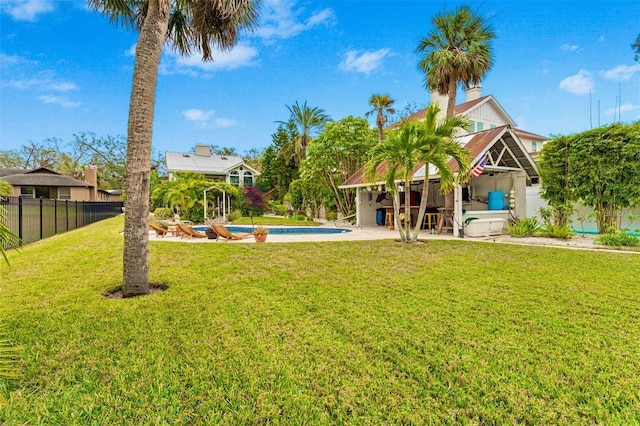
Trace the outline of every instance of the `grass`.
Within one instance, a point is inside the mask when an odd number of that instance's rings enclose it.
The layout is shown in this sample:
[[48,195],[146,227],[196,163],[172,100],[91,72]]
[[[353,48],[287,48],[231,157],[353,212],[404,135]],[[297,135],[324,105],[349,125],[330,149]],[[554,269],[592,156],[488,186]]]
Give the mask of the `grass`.
[[404,245],[389,241],[271,244],[223,244],[151,243],[151,279],[170,285],[168,291],[130,300],[106,300],[99,293],[117,286],[121,281],[122,218],[114,218],[36,243],[9,257],[13,267],[0,266],[0,323],[6,323],[9,336],[23,349],[19,381],[0,380],[0,391],[8,397],[9,406],[0,412],[0,424],[306,424],[636,424],[640,422],[640,285],[637,280],[640,258],[637,254],[567,250],[554,248],[475,243],[461,240]]
[[[322,224],[314,221],[298,220],[286,217],[276,216],[263,216],[259,217],[254,217],[253,221],[256,226],[260,225],[261,226],[317,226]],[[251,225],[251,217],[243,217],[239,219],[234,221],[233,220],[233,225]]]

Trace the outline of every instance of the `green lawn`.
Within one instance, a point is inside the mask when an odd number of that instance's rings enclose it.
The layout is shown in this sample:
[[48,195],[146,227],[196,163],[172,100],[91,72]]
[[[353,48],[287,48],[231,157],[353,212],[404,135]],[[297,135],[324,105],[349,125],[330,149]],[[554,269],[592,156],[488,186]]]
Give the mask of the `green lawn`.
[[10,253],[12,267],[0,266],[0,322],[4,322],[11,338],[24,347],[20,381],[0,381],[0,391],[9,398],[10,406],[0,410],[0,424],[110,424],[284,424],[638,424],[640,420],[640,255],[627,253],[582,251],[454,241],[434,241],[409,246],[390,241],[271,244],[221,244],[151,243],[151,281],[169,284],[168,291],[130,300],[103,299],[101,292],[116,287],[121,280],[122,218],[114,218],[28,246],[20,253]]

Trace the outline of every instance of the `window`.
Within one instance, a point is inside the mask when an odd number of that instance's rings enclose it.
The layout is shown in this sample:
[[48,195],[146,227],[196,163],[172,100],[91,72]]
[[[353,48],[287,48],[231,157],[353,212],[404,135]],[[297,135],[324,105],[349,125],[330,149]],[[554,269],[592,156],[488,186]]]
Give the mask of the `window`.
[[470,119],[468,129],[467,127],[468,132],[473,133],[475,128],[475,122],[471,120]]
[[482,131],[484,127],[484,123],[482,122],[477,122],[476,125],[476,130],[478,131]]
[[21,187],[20,190],[21,191],[20,194],[21,197],[30,198],[34,198],[34,188],[32,187]]
[[235,170],[229,173],[229,180],[231,184],[236,186],[240,186],[240,180],[238,171],[235,171]]
[[496,128],[496,125],[492,124],[490,125],[490,129],[492,129]]
[[69,200],[71,199],[71,191],[70,187],[58,187],[58,199]]
[[246,186],[253,186],[253,174],[249,171],[245,171],[243,175],[243,185]]
[[532,140],[531,145],[532,152],[537,152],[537,142]]

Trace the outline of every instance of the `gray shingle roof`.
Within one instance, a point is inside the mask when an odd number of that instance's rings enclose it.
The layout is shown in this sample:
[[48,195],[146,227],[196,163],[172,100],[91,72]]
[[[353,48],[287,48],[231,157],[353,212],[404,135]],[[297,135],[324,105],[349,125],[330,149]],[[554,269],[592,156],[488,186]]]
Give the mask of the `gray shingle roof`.
[[45,168],[41,168],[33,170],[10,170],[14,174],[5,175],[0,173],[3,180],[14,186],[40,186],[63,187],[88,187],[87,183],[71,177],[62,175]]

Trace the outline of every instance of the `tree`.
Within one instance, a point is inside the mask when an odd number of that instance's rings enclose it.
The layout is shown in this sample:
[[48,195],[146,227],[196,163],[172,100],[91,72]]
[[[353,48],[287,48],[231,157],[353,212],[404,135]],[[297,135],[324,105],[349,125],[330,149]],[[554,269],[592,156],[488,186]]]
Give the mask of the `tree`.
[[260,0],[150,0],[146,1],[98,0],[88,0],[91,7],[104,13],[114,23],[122,22],[128,26],[136,28],[139,32],[136,48],[132,90],[130,100],[127,139],[126,172],[126,191],[123,263],[123,297],[130,297],[149,293],[149,254],[148,231],[149,185],[151,166],[151,149],[156,87],[160,59],[166,40],[171,41],[171,46],[182,54],[187,55],[194,51],[202,53],[203,60],[212,60],[213,49],[229,50],[235,45],[240,31],[253,29],[256,24]]
[[631,44],[632,51],[633,49],[635,53],[634,58],[636,61],[640,62],[640,35],[639,33],[634,43]]
[[[3,257],[6,263],[9,264],[5,249],[17,248],[20,242],[19,238],[10,230],[6,223],[5,208],[0,204],[0,253]],[[10,184],[3,180],[0,180],[0,198],[9,196],[12,192],[12,188]]]
[[[425,121],[407,121],[402,123],[400,128],[387,133],[383,144],[376,145],[372,151],[372,159],[366,164],[366,176],[371,182],[375,182],[381,172],[387,190],[393,195],[394,217],[402,242],[416,242],[422,220],[418,220],[412,234],[410,228],[410,220],[405,220],[404,228],[400,227],[399,212],[400,200],[397,181],[401,181],[405,189],[404,206],[410,206],[410,186],[414,175],[419,167],[424,165],[425,173],[421,203],[419,208],[418,219],[425,214],[428,193],[429,167],[431,163],[438,168],[441,182],[441,191],[449,192],[457,182],[467,179],[470,168],[469,152],[453,139],[455,132],[467,124],[466,118],[457,116],[438,123],[437,116],[440,110],[438,105],[432,104],[427,110]],[[459,170],[456,176],[448,165],[451,158],[457,163]]]
[[457,90],[457,85],[461,83],[467,86],[478,85],[493,65],[491,43],[495,36],[494,32],[481,17],[472,12],[468,6],[462,6],[452,13],[442,13],[435,16],[432,21],[434,28],[426,37],[420,40],[416,51],[425,55],[420,59],[418,68],[425,74],[425,88],[431,91],[436,91],[442,95],[449,95],[446,116],[450,118],[454,115]]
[[[286,106],[290,113],[290,119],[295,123],[297,134],[291,141],[282,147],[279,154],[285,158],[293,158],[299,167],[306,156],[307,147],[312,137],[312,133],[320,132],[324,128],[325,124],[331,121],[330,117],[327,115],[323,109],[316,107],[308,107],[306,100],[303,105],[299,105],[297,101],[293,106]],[[285,122],[279,122],[281,125]]]
[[286,158],[282,155],[278,155],[282,147],[291,142],[297,135],[296,123],[291,119],[286,123],[280,124],[275,132],[272,136],[272,143],[264,152],[262,156],[262,173],[258,178],[258,184],[266,190],[276,189],[272,197],[277,200],[282,200],[289,190],[290,183],[299,178],[298,166],[295,161],[291,161],[293,157]]
[[369,100],[369,104],[373,109],[364,114],[368,118],[371,114],[376,113],[376,123],[378,130],[378,139],[379,143],[382,143],[384,139],[383,129],[388,120],[388,118],[396,113],[396,111],[393,105],[395,101],[387,94],[373,94]]
[[301,179],[308,180],[316,180],[322,183],[333,196],[335,204],[340,212],[346,216],[355,210],[355,189],[340,190],[339,186],[350,176],[357,172],[365,163],[368,159],[368,153],[371,148],[376,145],[376,138],[375,133],[370,127],[367,119],[350,116],[339,121],[328,123],[322,133],[309,144],[307,158],[303,161],[301,169]]
[[539,166],[542,180],[543,198],[547,199],[552,207],[563,204],[572,205],[576,202],[594,208],[599,232],[605,232],[611,227],[620,226],[620,209],[640,206],[640,121],[629,125],[617,123],[568,136],[555,137],[544,145]]

